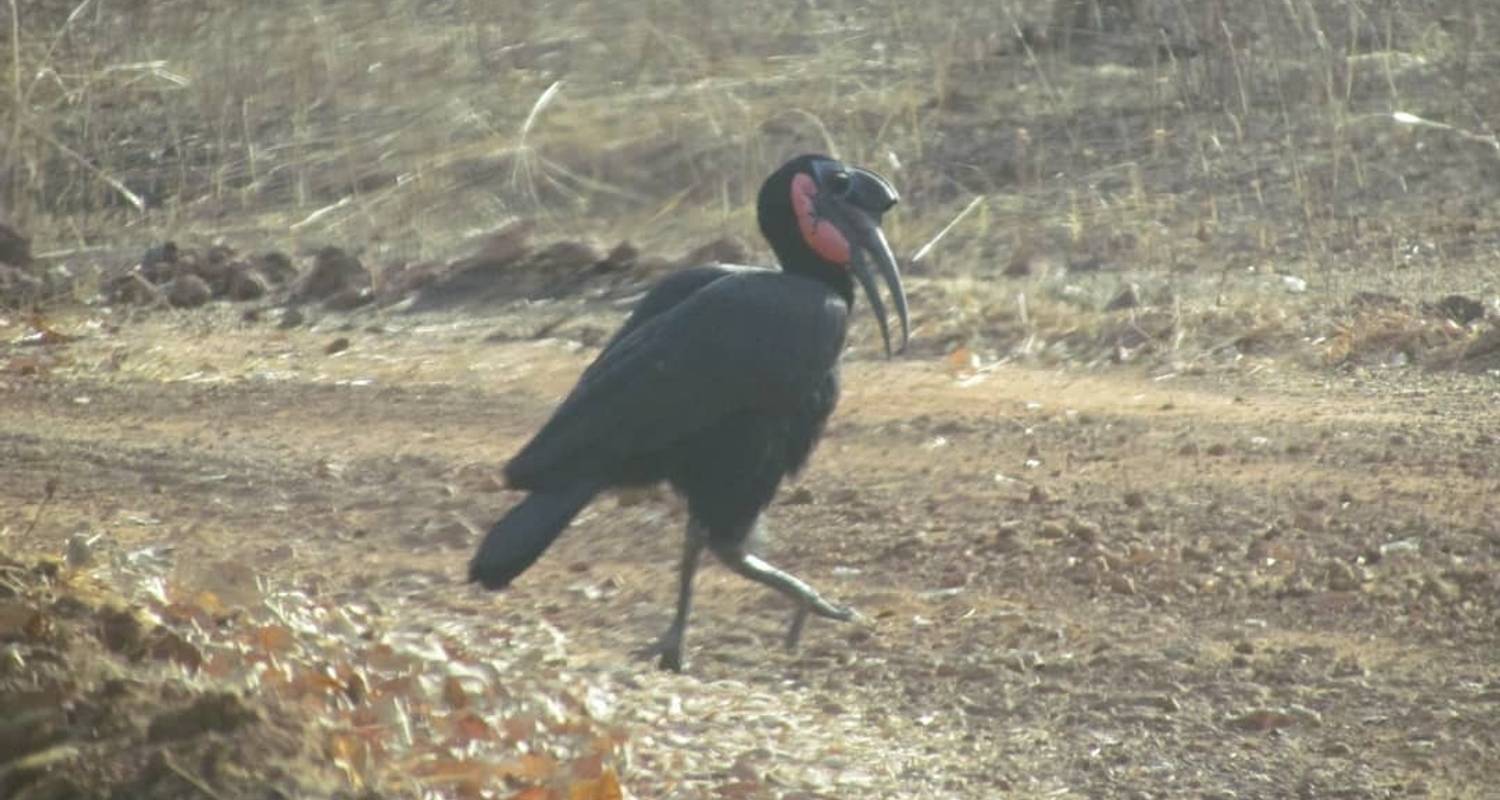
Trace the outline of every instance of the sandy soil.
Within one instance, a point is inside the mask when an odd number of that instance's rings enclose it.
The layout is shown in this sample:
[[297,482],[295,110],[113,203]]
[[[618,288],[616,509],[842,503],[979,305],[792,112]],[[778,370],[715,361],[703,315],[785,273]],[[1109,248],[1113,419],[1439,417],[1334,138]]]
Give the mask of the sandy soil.
[[[809,471],[772,506],[768,555],[864,614],[856,624],[813,623],[800,653],[779,650],[785,603],[713,566],[702,573],[686,675],[661,674],[632,653],[667,624],[682,514],[668,495],[599,499],[513,591],[487,595],[460,581],[474,538],[514,499],[495,482],[501,464],[546,415],[593,351],[565,338],[526,340],[490,335],[547,315],[518,305],[501,317],[331,316],[306,329],[244,322],[225,307],[119,325],[82,316],[51,321],[78,341],[11,349],[0,382],[0,542],[15,566],[74,555],[44,575],[49,601],[89,586],[100,609],[125,602],[215,659],[213,626],[172,617],[170,602],[208,610],[222,633],[280,604],[289,645],[258,643],[293,663],[321,635],[354,643],[345,658],[322,657],[339,702],[278,682],[132,654],[114,646],[67,652],[205,692],[228,690],[264,730],[285,722],[310,741],[277,776],[207,770],[181,755],[153,774],[112,755],[118,770],[73,773],[71,788],[101,795],[131,779],[143,796],[203,796],[193,782],[236,796],[311,796],[330,792],[543,798],[583,779],[588,797],[608,797],[614,777],[636,797],[1484,797],[1500,765],[1496,500],[1494,388],[1477,379],[1404,373],[1355,379],[1268,369],[1253,375],[1146,378],[1126,370],[1090,373],[851,356],[844,401]],[[357,722],[381,692],[349,692],[356,671],[383,669],[362,646],[437,636],[443,649],[392,670],[417,680],[461,662],[488,665],[465,699],[442,691]],[[62,767],[109,743],[63,724],[76,751],[0,774],[34,796],[53,796]],[[505,734],[458,742],[428,730],[458,707]],[[182,747],[144,736],[145,720],[123,734],[127,752]],[[252,741],[216,717],[193,740]],[[105,678],[80,667],[70,691],[89,696]],[[76,629],[109,644],[106,625],[84,613]],[[484,772],[531,752],[556,763]],[[356,753],[338,731],[355,730],[381,746]],[[42,645],[0,620],[12,649]],[[573,733],[597,748],[582,768]],[[14,319],[5,339],[19,342],[26,328]],[[296,608],[320,610],[299,626]]]

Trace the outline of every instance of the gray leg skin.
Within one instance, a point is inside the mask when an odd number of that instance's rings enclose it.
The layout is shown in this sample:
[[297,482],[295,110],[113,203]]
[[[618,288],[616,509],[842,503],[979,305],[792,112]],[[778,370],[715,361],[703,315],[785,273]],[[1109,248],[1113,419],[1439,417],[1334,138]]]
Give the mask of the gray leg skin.
[[716,543],[710,545],[721,561],[731,570],[742,576],[767,586],[783,594],[798,605],[784,643],[788,649],[794,649],[797,645],[808,614],[813,613],[825,618],[846,621],[853,619],[854,613],[852,609],[835,605],[827,601],[810,585],[798,578],[774,566],[757,556],[746,553],[737,545],[720,545]]
[[795,612],[792,620],[784,639],[784,648],[789,651],[794,651],[798,646],[810,610],[808,606],[799,604]]
[[681,673],[685,665],[683,654],[687,624],[692,602],[692,585],[706,538],[703,530],[695,523],[690,521],[686,532],[679,574],[679,590],[675,617],[671,624],[654,645],[647,647],[643,654],[658,656],[660,668]]

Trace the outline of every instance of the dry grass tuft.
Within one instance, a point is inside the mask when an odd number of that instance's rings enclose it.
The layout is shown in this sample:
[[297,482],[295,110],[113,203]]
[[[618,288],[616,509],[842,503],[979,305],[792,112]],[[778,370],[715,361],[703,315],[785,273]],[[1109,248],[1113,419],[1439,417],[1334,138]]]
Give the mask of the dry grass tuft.
[[1500,8],[1481,3],[1408,2],[1023,0],[997,6],[946,0],[916,8],[901,4],[653,3],[641,10],[604,2],[504,4],[399,0],[368,4],[290,0],[228,7],[184,0],[129,5],[37,0],[9,4],[9,85],[1,111],[4,214],[32,233],[43,256],[115,268],[145,244],[170,238],[309,253],[330,242],[354,248],[380,268],[454,256],[510,221],[533,220],[548,238],[589,238],[657,248],[729,234],[755,241],[751,202],[761,175],[793,151],[824,149],[893,174],[908,202],[891,221],[893,240],[910,251],[936,241],[913,271],[936,280],[962,279],[996,315],[986,325],[1016,336],[1009,268],[1050,285],[1041,294],[1100,292],[1093,271],[1142,285],[1177,320],[1285,299],[1276,282],[1284,273],[1308,287],[1290,306],[1338,306],[1359,289],[1423,299],[1450,292],[1494,294],[1489,266],[1500,251],[1500,161],[1492,110],[1500,106],[1500,54],[1483,46],[1500,22]]

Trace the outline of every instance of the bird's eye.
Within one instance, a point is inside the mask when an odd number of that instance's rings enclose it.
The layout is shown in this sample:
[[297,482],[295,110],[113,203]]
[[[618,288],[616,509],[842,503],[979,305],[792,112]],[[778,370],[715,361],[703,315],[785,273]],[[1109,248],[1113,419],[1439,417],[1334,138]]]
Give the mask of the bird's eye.
[[851,181],[849,173],[845,171],[841,171],[831,174],[827,179],[827,187],[833,193],[840,196],[847,194],[851,185]]

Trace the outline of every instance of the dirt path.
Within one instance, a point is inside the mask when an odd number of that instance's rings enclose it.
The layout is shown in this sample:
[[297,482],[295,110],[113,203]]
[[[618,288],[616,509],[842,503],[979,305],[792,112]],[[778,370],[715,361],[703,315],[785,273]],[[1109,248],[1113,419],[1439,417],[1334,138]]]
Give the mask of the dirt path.
[[[312,597],[360,598],[388,631],[445,632],[500,665],[497,681],[545,679],[600,700],[590,710],[626,732],[616,763],[635,797],[1483,797],[1500,766],[1500,606],[1497,439],[1492,390],[1459,380],[1414,376],[1372,384],[1299,375],[1151,380],[1124,372],[1081,374],[1002,366],[957,374],[944,362],[851,363],[844,401],[810,469],[772,508],[769,555],[866,615],[857,625],[813,624],[799,654],[779,651],[784,603],[715,567],[702,573],[686,675],[662,675],[631,656],[668,622],[681,517],[670,498],[602,498],[511,592],[486,596],[459,582],[474,537],[513,499],[496,485],[499,466],[544,417],[592,352],[563,341],[484,342],[494,321],[384,319],[376,328],[283,331],[199,315],[146,321],[49,349],[62,359],[39,375],[0,375],[0,542],[10,555],[59,555],[72,532],[98,533],[104,555],[170,545],[170,581],[210,583],[213,564],[236,563]],[[61,488],[34,531],[25,535],[49,477]],[[323,352],[336,336],[350,339],[347,351]]]

